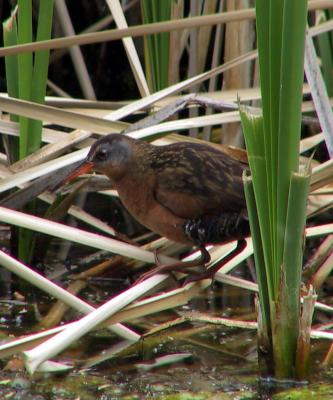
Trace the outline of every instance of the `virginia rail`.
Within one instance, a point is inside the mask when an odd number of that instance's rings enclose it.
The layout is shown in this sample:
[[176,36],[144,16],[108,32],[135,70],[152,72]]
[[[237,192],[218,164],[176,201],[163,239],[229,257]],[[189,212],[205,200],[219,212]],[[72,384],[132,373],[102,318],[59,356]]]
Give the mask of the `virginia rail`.
[[[243,239],[249,232],[249,225],[246,216],[246,207],[242,179],[242,174],[247,165],[208,145],[188,142],[179,142],[164,146],[157,146],[119,134],[110,134],[96,141],[82,164],[68,177],[67,182],[92,169],[108,176],[127,210],[143,225],[151,230],[176,242],[199,247],[201,251],[201,258],[192,262],[181,262],[170,265],[159,265],[144,275],[144,277],[173,270],[185,271],[200,277],[207,276],[193,267],[202,266],[211,259],[204,245],[238,240],[237,253],[243,248],[245,243]],[[216,272],[216,268],[210,271],[209,277]]]

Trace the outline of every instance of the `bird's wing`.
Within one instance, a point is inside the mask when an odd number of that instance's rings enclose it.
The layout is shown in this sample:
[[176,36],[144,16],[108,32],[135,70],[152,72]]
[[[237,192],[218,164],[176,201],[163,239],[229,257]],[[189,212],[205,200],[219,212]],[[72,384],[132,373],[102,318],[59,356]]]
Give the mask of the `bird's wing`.
[[234,160],[217,150],[197,144],[189,146],[188,142],[183,148],[178,142],[176,151],[168,158],[168,153],[164,151],[163,156],[156,168],[156,181],[154,189],[154,194],[157,201],[176,215],[185,218],[198,218],[207,214],[217,214],[227,212],[241,212],[246,208],[245,203],[242,179],[242,173],[246,166]]

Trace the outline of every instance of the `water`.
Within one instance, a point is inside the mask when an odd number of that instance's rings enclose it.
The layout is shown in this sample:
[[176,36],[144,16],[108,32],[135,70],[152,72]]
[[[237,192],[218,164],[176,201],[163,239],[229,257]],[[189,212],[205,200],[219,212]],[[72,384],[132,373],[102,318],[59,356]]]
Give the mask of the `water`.
[[[332,368],[321,370],[319,364],[329,344],[323,341],[313,342],[312,372],[309,383],[295,388],[283,387],[276,388],[276,382],[261,383],[258,374],[256,344],[256,335],[254,331],[237,329],[195,322],[186,321],[171,328],[163,330],[127,348],[117,355],[108,359],[107,354],[120,341],[106,330],[102,330],[91,333],[60,355],[57,361],[69,363],[75,366],[71,372],[62,374],[36,374],[31,378],[26,375],[21,358],[2,360],[2,370],[0,378],[0,398],[27,399],[43,400],[48,399],[104,399],[214,399],[301,399],[314,398],[329,399],[333,398]],[[224,286],[217,284],[186,306],[167,311],[131,322],[131,326],[138,331],[145,332],[159,324],[189,315],[193,318],[197,312],[238,319],[254,319],[253,295],[244,290]],[[1,302],[1,334],[5,337],[12,334],[21,335],[28,332],[34,328],[38,316],[34,307],[23,300],[12,303]],[[104,301],[110,294],[104,285],[102,290],[98,291],[99,301]],[[42,313],[50,303],[39,298],[39,303]],[[91,301],[96,282],[92,288],[88,288],[83,296],[88,294]]]

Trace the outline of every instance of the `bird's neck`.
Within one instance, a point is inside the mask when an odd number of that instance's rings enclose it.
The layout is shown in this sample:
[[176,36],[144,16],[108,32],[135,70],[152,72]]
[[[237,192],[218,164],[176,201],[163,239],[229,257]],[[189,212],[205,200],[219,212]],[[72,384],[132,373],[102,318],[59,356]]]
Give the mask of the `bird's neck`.
[[149,209],[151,208],[151,203],[153,198],[152,187],[149,183],[150,177],[148,173],[144,178],[141,172],[137,171],[131,170],[131,172],[124,175],[119,179],[113,180],[114,187],[117,191],[120,198],[123,204],[132,215],[140,222],[144,224],[147,213],[149,213]]

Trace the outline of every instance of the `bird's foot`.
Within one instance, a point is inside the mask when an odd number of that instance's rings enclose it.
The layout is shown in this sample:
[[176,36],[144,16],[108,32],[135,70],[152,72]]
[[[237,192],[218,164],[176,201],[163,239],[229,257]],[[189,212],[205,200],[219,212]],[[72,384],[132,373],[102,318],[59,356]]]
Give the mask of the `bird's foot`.
[[245,239],[242,239],[238,240],[236,248],[232,251],[218,263],[212,267],[211,267],[200,274],[191,274],[186,277],[184,281],[183,286],[187,285],[189,283],[194,282],[205,279],[213,279],[215,274],[228,262],[243,251],[245,249],[246,245],[246,241]]
[[220,262],[208,269],[204,267],[209,263],[211,258],[209,253],[204,247],[200,247],[201,254],[199,258],[191,261],[184,262],[180,261],[169,265],[162,264],[161,265],[156,252],[154,252],[157,266],[153,269],[140,276],[140,278],[134,283],[136,284],[140,283],[149,278],[157,274],[164,274],[174,272],[181,272],[188,275],[185,279],[182,285],[183,286],[191,282],[194,282],[205,279],[213,279],[214,276],[219,269],[233,258],[242,252],[246,246],[246,240],[242,239],[238,240],[236,248],[232,251]]
[[205,265],[209,262],[211,258],[209,253],[204,247],[200,247],[201,254],[199,258],[191,261],[187,261],[183,262],[181,261],[170,264],[161,264],[158,258],[157,252],[155,250],[154,253],[156,263],[156,267],[140,276],[140,278],[134,283],[136,284],[140,283],[149,278],[157,274],[168,274],[174,272],[181,272],[187,274],[202,276],[204,274],[203,269],[205,272]]

